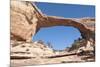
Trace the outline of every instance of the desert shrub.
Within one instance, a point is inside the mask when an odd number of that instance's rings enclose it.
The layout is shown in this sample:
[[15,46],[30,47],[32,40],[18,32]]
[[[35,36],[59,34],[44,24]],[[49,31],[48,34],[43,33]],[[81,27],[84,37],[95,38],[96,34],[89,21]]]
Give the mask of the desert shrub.
[[84,46],[85,42],[85,40],[83,39],[77,39],[79,40],[75,40],[71,47],[70,47],[68,51],[76,50],[77,49],[83,46]]
[[47,45],[48,47],[53,49],[53,45],[49,42],[47,42]]
[[43,44],[45,43],[41,40],[38,40],[38,43]]

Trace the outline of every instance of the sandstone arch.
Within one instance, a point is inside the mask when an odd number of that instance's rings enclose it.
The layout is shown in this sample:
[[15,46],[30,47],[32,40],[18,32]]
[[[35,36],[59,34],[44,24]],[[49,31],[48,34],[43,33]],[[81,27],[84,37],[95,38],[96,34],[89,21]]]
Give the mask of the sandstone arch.
[[82,18],[76,19],[78,18],[74,19],[76,18],[72,19],[74,18],[67,18],[59,17],[49,16],[42,14],[42,13],[35,5],[35,4],[30,3],[32,2],[22,1],[17,1],[13,0],[12,2],[11,0],[11,39],[21,40],[24,41],[28,40],[30,41],[32,37],[32,35],[34,36],[39,30],[39,29],[44,27],[47,28],[45,27],[58,26],[72,26],[78,29],[81,33],[82,37],[88,41],[91,39],[94,41],[94,38],[91,36],[93,36],[95,32],[94,33],[95,29],[94,27],[95,25],[94,26],[95,19],[93,18]]

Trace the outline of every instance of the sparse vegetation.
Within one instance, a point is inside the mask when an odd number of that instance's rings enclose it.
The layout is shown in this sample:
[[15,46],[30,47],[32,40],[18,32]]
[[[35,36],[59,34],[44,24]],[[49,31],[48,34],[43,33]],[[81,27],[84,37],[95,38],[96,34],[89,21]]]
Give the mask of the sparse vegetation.
[[86,43],[84,39],[80,39],[80,38],[77,40],[75,40],[71,47],[70,47],[68,51],[76,50],[81,47],[85,45]]
[[48,47],[53,49],[53,47],[51,43],[49,42],[47,42],[47,45]]
[[45,43],[41,40],[38,40],[38,43],[43,44]]

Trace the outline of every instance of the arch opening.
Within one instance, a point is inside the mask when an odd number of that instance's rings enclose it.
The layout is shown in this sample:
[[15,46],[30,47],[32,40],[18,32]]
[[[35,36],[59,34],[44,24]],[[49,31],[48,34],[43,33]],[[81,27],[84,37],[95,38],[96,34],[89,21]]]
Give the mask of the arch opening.
[[75,40],[79,40],[77,39],[82,38],[80,31],[78,29],[71,26],[54,26],[52,27],[42,28],[36,33],[37,34],[33,36],[32,39],[33,41],[37,41],[41,40],[42,41],[46,44],[44,45],[49,45],[49,44],[53,46],[51,47],[55,50],[63,50],[67,48],[67,47],[71,47]]

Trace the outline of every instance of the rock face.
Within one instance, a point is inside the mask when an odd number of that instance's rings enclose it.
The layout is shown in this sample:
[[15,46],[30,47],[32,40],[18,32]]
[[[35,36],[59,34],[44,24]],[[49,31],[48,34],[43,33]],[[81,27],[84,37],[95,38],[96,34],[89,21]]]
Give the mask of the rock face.
[[33,35],[31,34],[35,34],[36,30],[37,21],[38,21],[35,11],[35,10],[32,5],[32,4],[28,2],[24,2],[13,0],[15,1],[11,1],[11,39],[24,40],[28,39],[27,40]]
[[[43,28],[55,26],[71,26],[77,28],[80,32],[82,36],[83,39],[87,41],[82,42],[83,45],[80,45],[82,46],[84,45],[87,46],[87,50],[88,50],[92,49],[90,47],[91,43],[93,46],[95,42],[95,18],[66,18],[53,16],[49,16],[45,15],[38,9],[34,3],[27,1],[25,1],[11,0],[11,14],[10,12],[11,18],[11,50],[11,65],[15,65],[18,67],[18,65],[26,65],[49,64],[57,63],[76,62],[84,62],[90,60],[95,61],[94,57],[93,55],[91,59],[91,55],[87,56],[86,55],[82,56],[75,55],[74,54],[70,54],[70,52],[64,51],[60,52],[55,51],[54,53],[53,49],[50,48],[42,43],[37,42],[31,42],[32,40],[32,36],[33,36],[41,29],[39,28]],[[47,58],[47,56],[52,57],[52,56],[56,58]],[[68,56],[62,55],[64,54],[69,54],[72,56],[66,55]],[[56,57],[57,54],[57,59]],[[84,49],[86,49],[85,47]],[[60,58],[59,56],[60,54]],[[84,58],[85,56],[85,60]],[[11,66],[13,67],[15,66]],[[64,57],[61,57],[62,56]]]
[[92,35],[94,35],[95,25],[94,26],[95,19],[93,18],[81,18],[77,19],[69,18],[70,19],[66,18],[59,17],[49,16],[45,15],[41,13],[39,9],[35,6],[36,5],[32,3],[27,1],[18,1],[14,0],[12,1],[11,2],[11,39],[14,40],[14,39],[16,40],[27,41],[31,41],[32,35],[34,36],[39,30],[39,29],[44,27],[47,28],[45,27],[58,26],[72,26],[78,29],[80,30],[78,31],[80,31],[83,38],[87,40],[90,40],[92,38],[93,40]]
[[[11,47],[11,56],[17,58],[18,56],[20,59],[21,57],[25,57],[26,58],[30,57],[30,58],[33,58],[33,57],[36,58],[36,57],[45,57],[45,56],[49,56],[54,54],[52,49],[45,45],[37,42],[27,43],[26,42],[18,41],[18,42],[16,41],[11,44],[16,46],[13,46]],[[16,44],[16,45],[15,44]]]
[[10,52],[11,56],[11,66],[14,67],[18,67],[27,65],[31,66],[29,65],[35,65],[46,64],[65,63],[74,63],[83,62],[90,61],[88,62],[93,61],[95,61],[93,54],[90,54],[90,52],[82,55],[81,54],[77,55],[74,51],[72,52],[68,52],[63,50],[61,51],[52,51],[54,50],[50,48],[44,44],[42,44],[36,41],[31,43],[29,43],[22,41],[13,41],[13,42],[11,41],[12,44],[11,49],[11,54]]

